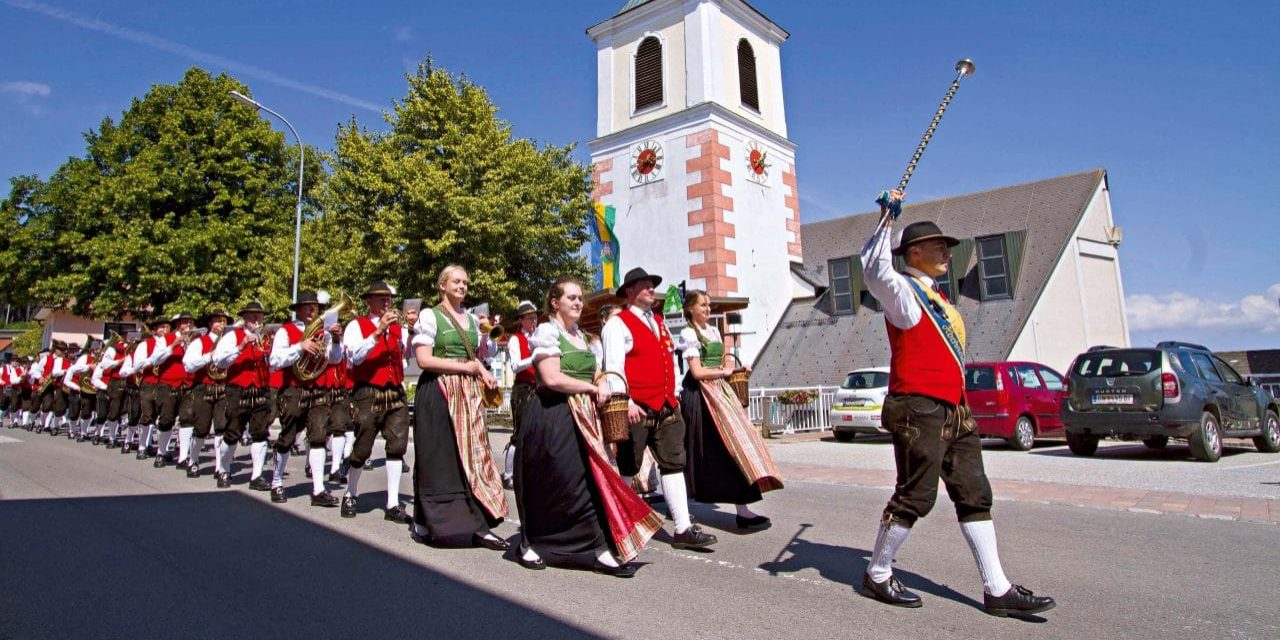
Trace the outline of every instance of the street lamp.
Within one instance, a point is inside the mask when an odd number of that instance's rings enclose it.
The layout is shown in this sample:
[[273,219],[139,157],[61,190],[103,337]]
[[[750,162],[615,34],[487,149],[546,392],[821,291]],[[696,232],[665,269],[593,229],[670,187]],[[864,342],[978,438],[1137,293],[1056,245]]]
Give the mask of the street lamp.
[[296,130],[287,119],[277,112],[263,105],[238,91],[232,90],[229,95],[236,100],[257,110],[265,111],[281,120],[291,131],[297,140],[299,149],[299,158],[296,211],[295,216],[295,240],[291,303],[297,301],[298,297],[299,272],[300,268],[300,248],[303,187],[304,151],[303,144]]

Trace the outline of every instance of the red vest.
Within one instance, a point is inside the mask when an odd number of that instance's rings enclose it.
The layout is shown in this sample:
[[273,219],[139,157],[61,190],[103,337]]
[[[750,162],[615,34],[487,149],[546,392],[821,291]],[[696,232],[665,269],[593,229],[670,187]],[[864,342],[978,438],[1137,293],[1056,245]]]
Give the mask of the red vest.
[[[389,326],[386,334],[376,341],[374,346],[362,363],[353,367],[349,375],[353,383],[370,385],[383,388],[402,384],[404,379],[403,350],[401,344],[401,324],[394,324]],[[378,327],[368,316],[355,319],[363,337],[367,338],[373,334]]]
[[675,376],[672,355],[672,341],[663,321],[655,316],[659,334],[655,335],[646,323],[627,308],[618,314],[632,335],[633,345],[624,362],[624,372],[627,379],[629,395],[637,404],[656,411],[667,405],[674,408],[678,406],[678,400],[675,394]]
[[87,375],[92,376],[93,365],[95,364],[92,354],[86,355],[86,363],[89,368],[86,370],[79,372],[72,376],[71,382],[79,388],[83,376]]
[[[101,377],[102,382],[108,385],[119,376],[119,372],[120,364],[112,368],[103,370]],[[118,342],[110,346],[115,350],[115,359],[122,360],[125,355],[126,344]]]
[[[159,382],[159,378],[157,374],[157,368],[153,366],[147,366],[140,371],[142,375],[140,382],[154,384]],[[146,339],[143,344],[146,345],[146,352],[148,360],[157,351],[157,340],[154,336]]]
[[337,389],[342,388],[346,385],[348,377],[346,360],[329,364],[319,377],[314,381],[315,386],[326,389]]
[[[511,339],[518,341],[519,356],[521,360],[527,359],[533,355],[527,337],[518,329],[514,334]],[[534,368],[531,366],[515,374],[515,381],[533,385],[537,383]]]
[[[295,374],[292,366],[273,372],[278,375],[282,386],[287,387],[312,387],[317,386],[315,381],[301,381]],[[288,342],[286,346],[292,346],[301,342],[303,336],[302,331],[293,322],[289,322],[282,325],[287,337]],[[272,380],[272,387],[279,388],[275,384],[275,380]]]
[[[268,386],[269,380],[269,375],[266,357],[260,346],[260,342],[243,349],[228,369],[226,382],[243,388]],[[247,333],[244,328],[234,329],[235,344],[238,346],[244,343]]]
[[889,391],[894,394],[906,394],[926,396],[958,405],[962,402],[964,393],[964,368],[956,360],[945,340],[936,327],[928,318],[922,316],[919,322],[909,330],[898,329],[886,320],[891,351]]
[[[211,385],[217,382],[208,376],[208,366],[206,365],[193,374],[193,384],[198,385]],[[212,352],[216,346],[216,343],[210,335],[206,334],[198,338],[201,348],[201,353],[205,356],[211,356]]]
[[6,366],[0,367],[0,385],[6,386],[10,386],[11,382],[10,373],[10,367]]
[[187,373],[182,363],[182,359],[185,352],[185,347],[176,344],[178,337],[174,334],[170,334],[165,337],[166,344],[175,344],[174,348],[168,357],[162,362],[155,365],[158,372],[157,376],[160,383],[175,388],[191,385],[191,378]]

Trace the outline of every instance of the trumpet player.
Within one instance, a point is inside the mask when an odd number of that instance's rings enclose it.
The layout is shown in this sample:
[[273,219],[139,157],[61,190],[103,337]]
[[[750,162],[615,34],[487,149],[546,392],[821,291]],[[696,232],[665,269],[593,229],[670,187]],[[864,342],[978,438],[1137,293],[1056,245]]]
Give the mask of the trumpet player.
[[19,360],[14,359],[6,361],[0,369],[0,382],[3,386],[3,397],[0,401],[0,425],[12,428],[15,424],[14,417],[19,411],[19,382],[22,376]]
[[[157,383],[155,387],[155,427],[159,434],[159,452],[154,462],[154,468],[163,468],[169,461],[168,449],[172,438],[174,428],[180,417],[190,420],[190,407],[187,402],[192,381],[183,364],[185,351],[191,340],[198,335],[194,327],[195,317],[183,311],[170,319],[173,331],[156,339],[154,352],[150,358],[151,367],[156,373]],[[180,468],[185,468],[185,456],[182,452],[183,430],[189,448],[190,427],[183,425],[180,430],[179,463]]]
[[134,364],[136,372],[141,373],[140,388],[141,411],[138,426],[142,431],[141,441],[136,457],[139,461],[146,459],[151,452],[151,448],[155,443],[156,428],[160,402],[158,386],[160,382],[154,357],[160,349],[168,344],[172,321],[167,318],[157,318],[149,323],[152,334],[137,345],[133,353]]
[[321,392],[317,378],[302,378],[294,368],[302,359],[323,355],[329,368],[343,361],[342,326],[336,323],[326,331],[310,332],[312,322],[324,322],[318,317],[322,300],[316,292],[302,292],[291,307],[297,320],[283,324],[276,332],[269,361],[271,370],[281,372],[280,412],[281,430],[275,442],[275,455],[273,477],[271,484],[271,501],[277,503],[287,502],[283,486],[284,471],[293,445],[299,433],[305,431],[308,444],[308,463],[312,471],[311,505],[331,508],[340,505],[338,500],[324,486],[324,468],[328,430],[328,411],[317,406]]
[[351,367],[350,376],[354,384],[352,398],[356,428],[355,441],[348,459],[349,470],[347,489],[341,501],[341,517],[355,518],[359,480],[365,463],[371,455],[375,437],[381,432],[385,441],[387,493],[385,520],[406,524],[411,520],[400,500],[399,488],[408,441],[408,410],[404,386],[404,356],[407,346],[408,333],[399,315],[391,306],[395,290],[384,282],[374,281],[361,296],[368,306],[368,314],[347,324],[342,339]]
[[106,347],[93,371],[91,382],[99,390],[99,421],[103,421],[103,428],[109,429],[110,434],[107,438],[106,448],[113,448],[117,445],[120,425],[120,420],[125,404],[125,381],[119,370],[127,351],[124,339],[117,335]]
[[200,471],[199,460],[202,447],[212,428],[217,435],[223,432],[226,422],[226,387],[219,374],[210,371],[216,343],[225,332],[230,316],[221,310],[215,310],[205,315],[203,322],[207,329],[206,333],[192,340],[183,354],[183,367],[192,378],[193,385],[188,395],[190,407],[190,427],[180,428],[180,456],[185,455],[187,478],[198,478]]
[[54,339],[49,353],[42,357],[29,375],[29,379],[36,385],[39,396],[38,403],[39,416],[35,425],[52,434],[56,433],[61,419],[66,415],[66,395],[62,387],[55,382],[66,372],[67,364],[64,356],[66,344]]
[[239,312],[244,326],[227,332],[219,339],[214,349],[213,364],[226,372],[228,422],[215,454],[217,487],[224,488],[231,487],[230,472],[236,448],[246,427],[251,439],[252,472],[249,488],[266,492],[271,486],[262,476],[268,445],[269,426],[271,419],[269,377],[267,355],[262,348],[262,324],[264,309],[258,301],[247,303]]
[[519,302],[516,313],[518,323],[516,330],[507,342],[507,358],[515,377],[511,392],[510,400],[513,422],[513,431],[511,439],[504,451],[503,483],[505,487],[512,488],[514,465],[516,434],[520,427],[526,405],[533,394],[536,382],[533,364],[533,353],[529,342],[537,326],[538,314],[536,306],[530,301]]
[[86,439],[88,426],[93,415],[96,398],[93,394],[83,392],[82,382],[85,375],[91,375],[95,359],[90,348],[92,342],[87,338],[85,346],[64,375],[63,384],[67,391],[69,400],[68,419],[70,423],[67,436],[81,443]]

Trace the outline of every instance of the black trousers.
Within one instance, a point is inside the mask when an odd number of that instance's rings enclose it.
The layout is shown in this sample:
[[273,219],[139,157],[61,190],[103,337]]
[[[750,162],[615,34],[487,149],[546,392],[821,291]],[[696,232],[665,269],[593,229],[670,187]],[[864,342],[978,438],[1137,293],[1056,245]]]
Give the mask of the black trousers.
[[351,413],[350,394],[344,389],[329,389],[319,388],[313,390],[306,416],[306,429],[308,445],[312,448],[323,448],[326,444],[329,436],[342,436],[353,421]]
[[516,381],[512,387],[510,400],[513,422],[513,428],[512,443],[515,439],[515,435],[518,431],[523,420],[525,409],[534,393],[535,386],[526,382]]
[[55,416],[60,418],[66,416],[67,406],[67,395],[64,388],[55,381],[51,386],[39,395],[39,410],[46,413],[51,412]]
[[140,424],[147,425],[155,425],[159,413],[158,398],[159,389],[162,385],[156,383],[142,382],[140,391],[141,405]]
[[81,394],[78,390],[76,391],[66,390],[65,392],[67,399],[67,406],[66,417],[70,420],[75,420],[78,418],[80,410],[80,398]]
[[0,394],[0,412],[6,412],[14,405],[12,393],[13,386],[5,386]]
[[[178,419],[180,410],[189,393],[189,387],[175,387],[162,383],[154,384],[152,408],[155,412],[154,416],[156,428],[162,432],[171,431]],[[151,424],[148,422],[144,419],[144,424]]]
[[116,378],[108,383],[108,388],[106,392],[108,403],[105,416],[107,421],[112,422],[118,422],[123,414],[127,411],[127,404],[126,383],[123,378]]
[[407,450],[409,435],[408,407],[404,390],[401,386],[382,388],[367,386],[357,386],[352,395],[355,421],[355,442],[347,462],[354,468],[362,467],[372,454],[373,443],[380,432],[385,440],[386,460],[402,460]]
[[81,392],[77,394],[79,396],[78,413],[74,416],[82,420],[88,421],[93,417],[97,404],[97,394],[89,394]]
[[645,416],[640,422],[630,425],[630,440],[617,443],[617,459],[620,475],[633,476],[639,473],[643,460],[645,449],[652,450],[661,474],[682,473],[686,464],[685,435],[686,427],[678,407],[665,406],[658,412],[644,407]]
[[274,445],[275,450],[280,453],[289,452],[299,433],[306,429],[308,414],[309,389],[295,386],[290,386],[280,390],[278,398],[278,409],[281,428]]
[[195,386],[187,395],[190,412],[190,424],[194,427],[193,435],[202,440],[210,435],[212,428],[212,433],[220,434],[224,432],[227,424],[227,398],[226,385],[222,383]]
[[130,385],[126,383],[125,392],[125,409],[130,424],[134,426],[141,426],[142,407],[141,388],[136,385]]
[[939,478],[943,482],[954,505],[960,522],[990,520],[993,496],[983,465],[981,443],[969,408],[963,404],[958,406],[926,396],[910,395],[891,395],[886,399],[882,412],[882,424],[891,432],[897,472],[895,491],[884,511],[885,518],[909,527],[930,512],[937,498]]
[[99,389],[95,397],[95,413],[92,424],[97,425],[103,424],[106,420],[106,416],[108,412],[110,404],[110,396],[108,391]]
[[264,387],[243,387],[227,384],[227,426],[223,433],[223,440],[229,444],[237,444],[247,428],[252,442],[265,442],[269,436],[269,428],[274,412],[271,405],[274,401],[274,390]]

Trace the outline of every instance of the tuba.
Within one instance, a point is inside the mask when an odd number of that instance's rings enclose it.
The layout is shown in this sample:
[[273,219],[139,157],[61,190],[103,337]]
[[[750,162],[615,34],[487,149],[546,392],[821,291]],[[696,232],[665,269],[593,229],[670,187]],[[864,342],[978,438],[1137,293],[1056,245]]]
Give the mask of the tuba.
[[[355,316],[355,304],[346,293],[340,293],[336,304],[324,312],[307,324],[303,331],[301,342],[313,341],[322,336],[325,338],[324,344],[328,346],[328,336],[325,332],[325,318],[331,314],[341,322]],[[293,373],[299,380],[306,381],[314,380],[322,374],[329,365],[327,349],[323,349],[314,354],[303,353],[297,362],[293,366]]]
[[[98,389],[92,385],[92,375],[93,367],[88,371],[80,374],[78,384],[81,394],[96,395]],[[91,363],[100,359],[101,355],[105,350],[106,341],[104,339],[96,349],[90,350],[88,348],[95,340],[92,335],[86,335],[86,349]]]
[[[211,362],[207,367],[206,375],[212,380],[219,382],[223,381],[227,376],[229,370],[218,368],[215,364]],[[227,330],[234,330],[243,327],[243,319],[238,319],[233,325],[227,328]]]

